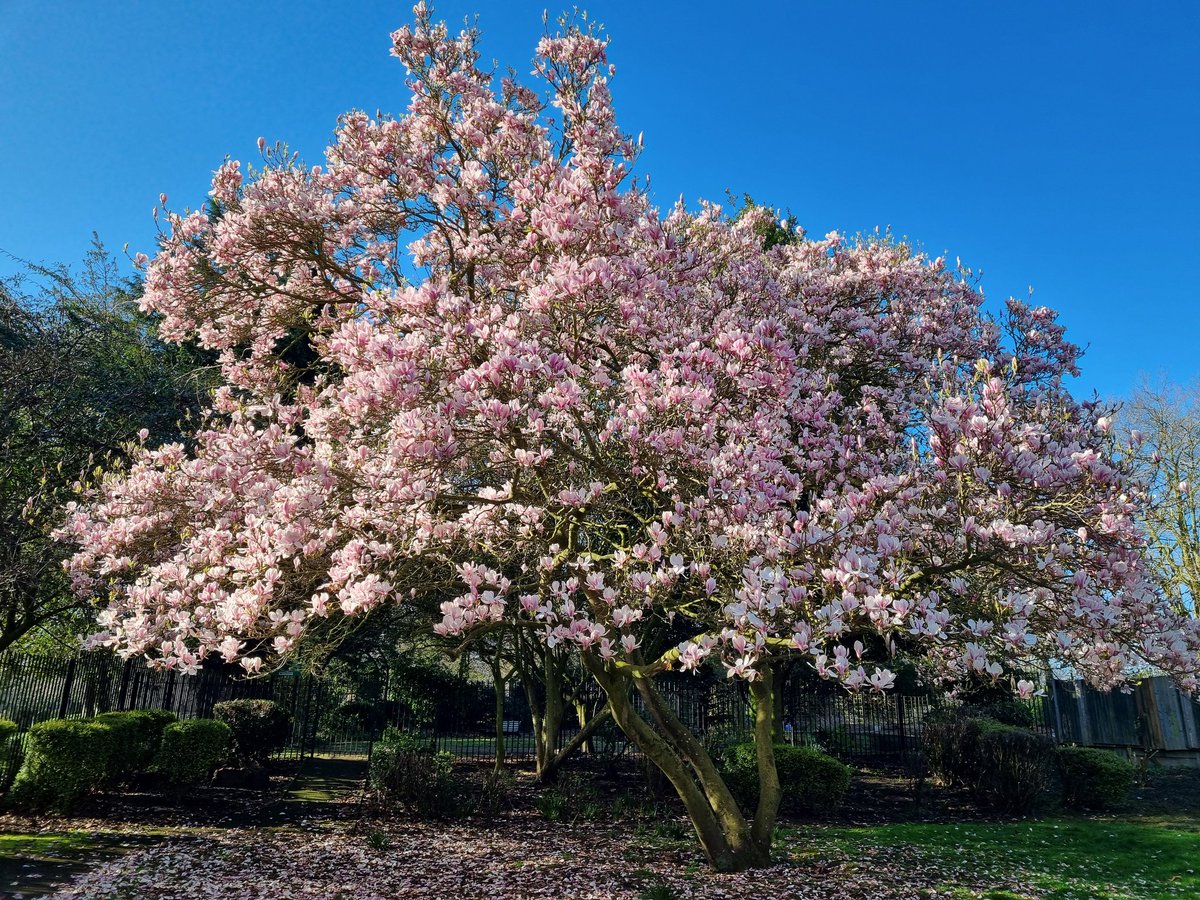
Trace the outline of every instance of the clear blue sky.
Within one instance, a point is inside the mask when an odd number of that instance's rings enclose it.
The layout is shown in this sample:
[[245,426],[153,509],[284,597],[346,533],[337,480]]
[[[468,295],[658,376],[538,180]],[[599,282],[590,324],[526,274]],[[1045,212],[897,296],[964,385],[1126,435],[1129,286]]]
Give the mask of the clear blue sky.
[[[609,27],[619,116],[626,131],[646,133],[640,172],[651,174],[657,201],[723,199],[726,187],[792,210],[812,234],[886,227],[983,271],[983,287],[993,303],[1035,287],[1035,301],[1059,308],[1074,340],[1089,345],[1079,390],[1124,395],[1143,372],[1186,381],[1200,376],[1200,289],[1200,2],[1039,2],[1021,3],[639,2],[595,0],[580,5]],[[200,3],[0,0],[0,249],[45,262],[78,260],[94,228],[111,247],[153,252],[151,209],[163,190],[176,208],[202,203],[210,173],[226,155],[255,160],[257,138],[283,139],[316,162],[340,112],[353,108],[402,112],[407,102],[400,65],[388,56],[388,33],[410,18],[405,3],[217,0]],[[453,24],[478,11],[487,56],[526,72],[546,3],[455,0],[436,7]]]

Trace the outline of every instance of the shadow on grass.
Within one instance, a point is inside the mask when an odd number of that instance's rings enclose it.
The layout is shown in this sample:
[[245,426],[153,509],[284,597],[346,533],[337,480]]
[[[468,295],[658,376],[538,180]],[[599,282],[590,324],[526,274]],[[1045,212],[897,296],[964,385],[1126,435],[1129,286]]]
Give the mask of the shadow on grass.
[[161,838],[156,835],[75,831],[62,833],[0,835],[0,898],[29,898],[47,896],[75,876],[113,858],[140,847],[158,842]]
[[[136,823],[139,831],[71,830],[70,819],[61,820],[63,830],[52,832],[0,834],[0,900],[47,896],[78,875],[132,850],[159,843],[166,838],[178,839],[189,834],[202,839],[205,829],[245,827],[286,828],[308,819],[351,817],[366,774],[366,758],[320,758],[308,760],[286,791],[272,799],[246,794],[222,808],[218,815],[206,815],[189,822],[190,816],[175,816],[173,806],[162,807],[163,798],[125,796],[119,810],[113,808],[112,797],[96,799],[97,812],[106,811],[117,828]],[[31,820],[31,831],[40,826]],[[226,792],[232,799],[237,792]]]

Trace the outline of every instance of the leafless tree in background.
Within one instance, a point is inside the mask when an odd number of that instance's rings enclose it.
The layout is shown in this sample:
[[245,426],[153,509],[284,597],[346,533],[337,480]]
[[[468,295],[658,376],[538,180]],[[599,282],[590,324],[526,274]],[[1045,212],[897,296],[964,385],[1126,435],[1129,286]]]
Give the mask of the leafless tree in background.
[[1121,411],[1121,422],[1130,435],[1130,450],[1150,494],[1150,503],[1145,507],[1146,525],[1150,543],[1150,557],[1168,597],[1182,610],[1193,616],[1197,614],[1197,601],[1200,597],[1200,429],[1200,382],[1185,386],[1164,382],[1157,384],[1143,383]]

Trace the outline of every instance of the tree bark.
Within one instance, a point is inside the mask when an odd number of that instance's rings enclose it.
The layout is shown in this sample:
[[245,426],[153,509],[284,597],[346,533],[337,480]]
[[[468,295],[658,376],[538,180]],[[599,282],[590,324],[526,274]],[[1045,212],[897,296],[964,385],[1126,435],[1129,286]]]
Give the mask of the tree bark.
[[502,673],[500,656],[498,652],[491,661],[495,699],[494,713],[495,717],[495,740],[494,773],[498,775],[504,771],[506,755],[504,724],[505,720],[505,691],[507,680]]
[[769,854],[782,795],[774,751],[777,721],[775,697],[779,692],[774,690],[775,674],[770,666],[764,666],[760,673],[760,678],[750,682],[750,690],[756,701],[755,732],[756,753],[759,779],[759,798],[752,827],[753,841]]
[[[672,784],[683,803],[708,861],[717,871],[736,872],[770,864],[770,832],[774,824],[774,814],[769,805],[764,811],[765,839],[745,817],[711,757],[699,739],[686,728],[648,679],[629,677],[608,669],[601,661],[585,653],[585,664],[609,697],[609,706],[617,723],[647,758],[657,766]],[[637,691],[654,723],[649,723],[638,714],[631,699],[631,688]],[[769,769],[774,772],[773,746],[768,738],[772,717],[769,706],[764,721],[768,731],[767,754],[770,758]],[[764,764],[760,758],[760,778]]]

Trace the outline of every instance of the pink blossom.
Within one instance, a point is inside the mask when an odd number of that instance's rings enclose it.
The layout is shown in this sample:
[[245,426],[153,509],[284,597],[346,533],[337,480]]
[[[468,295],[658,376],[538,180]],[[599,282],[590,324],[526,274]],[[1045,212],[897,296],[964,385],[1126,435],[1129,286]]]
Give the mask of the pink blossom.
[[[1134,663],[1152,663],[1193,684],[1200,632],[1168,606],[1148,577],[1138,523],[1141,494],[1098,406],[1068,393],[1080,357],[1052,310],[1011,301],[993,318],[976,289],[945,264],[894,240],[802,235],[767,251],[760,236],[778,214],[761,208],[733,218],[714,204],[659,210],[631,174],[640,146],[617,126],[604,39],[570,26],[538,43],[537,85],[497,84],[479,62],[474,31],[455,36],[424,12],[392,38],[412,96],[400,117],[345,114],[319,168],[259,144],[266,166],[250,171],[231,159],[214,173],[211,192],[222,214],[164,212],[161,248],[146,268],[143,304],[168,340],[195,342],[216,354],[222,382],[190,441],[140,449],[68,511],[59,535],[75,547],[67,572],[81,597],[111,597],[90,644],[188,669],[214,653],[260,672],[266,653],[287,654],[375,609],[423,597],[440,612],[434,630],[445,637],[516,624],[619,679],[642,656],[640,675],[721,664],[730,676],[755,680],[774,659],[800,652],[821,675],[858,689],[888,690],[894,681],[865,648],[903,645],[941,677],[998,676],[1049,654],[1104,687],[1120,682]],[[300,334],[314,362],[300,372],[282,349]],[[676,646],[651,655],[665,632]]]

